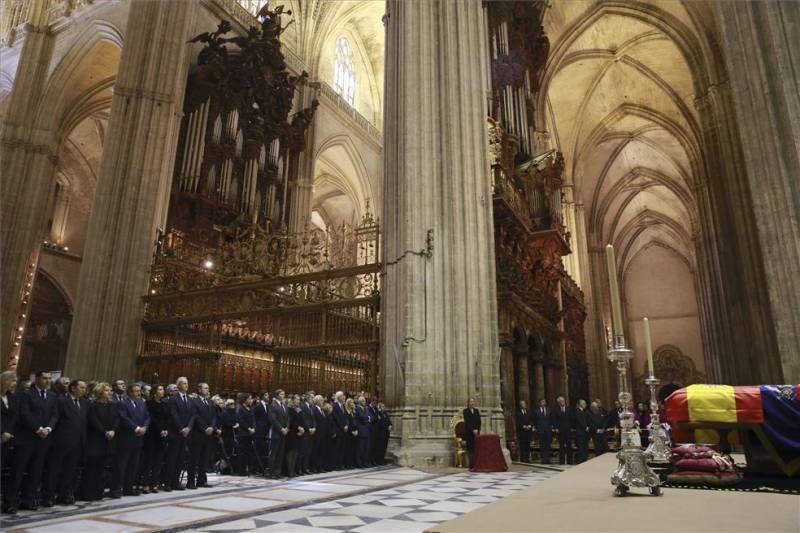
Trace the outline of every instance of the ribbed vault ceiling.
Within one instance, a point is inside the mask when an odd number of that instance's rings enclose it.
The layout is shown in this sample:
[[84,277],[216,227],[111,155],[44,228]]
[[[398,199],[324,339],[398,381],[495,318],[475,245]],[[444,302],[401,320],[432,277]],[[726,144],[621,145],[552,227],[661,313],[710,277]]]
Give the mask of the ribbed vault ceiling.
[[[597,244],[612,242],[618,249],[622,273],[636,254],[653,246],[660,246],[677,254],[690,266],[695,262],[692,238],[697,222],[696,208],[692,193],[698,166],[698,121],[693,102],[693,82],[689,67],[681,51],[671,39],[656,26],[631,16],[621,9],[597,9],[598,2],[570,0],[553,3],[545,17],[545,26],[552,43],[551,54],[546,73],[548,130],[564,154],[568,181],[574,185],[575,201],[583,203],[590,240]],[[689,19],[678,1],[669,4],[670,13],[678,18]]]

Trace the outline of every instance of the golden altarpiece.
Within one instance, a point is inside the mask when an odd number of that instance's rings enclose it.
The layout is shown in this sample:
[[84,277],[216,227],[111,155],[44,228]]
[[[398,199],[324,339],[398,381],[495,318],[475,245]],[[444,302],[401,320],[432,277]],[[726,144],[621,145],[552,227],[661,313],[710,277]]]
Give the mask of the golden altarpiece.
[[184,374],[193,382],[206,381],[217,391],[259,391],[282,387],[290,391],[377,390],[378,307],[378,225],[369,215],[360,223],[288,235],[286,229],[291,201],[287,185],[297,177],[300,153],[306,148],[306,132],[319,102],[293,113],[292,106],[307,81],[307,73],[291,74],[281,51],[282,19],[291,14],[279,8],[260,12],[260,27],[251,27],[245,36],[227,36],[232,27],[224,20],[215,31],[198,35],[193,41],[205,44],[189,74],[166,228],[157,242],[143,326],[143,339],[137,366],[140,379],[167,383]]
[[582,292],[565,270],[561,257],[570,253],[569,238],[563,219],[563,157],[555,150],[537,150],[534,106],[541,76],[549,50],[549,42],[541,26],[544,4],[533,2],[487,2],[492,92],[488,121],[489,155],[493,193],[498,310],[501,351],[501,390],[508,448],[515,449],[516,424],[514,418],[519,401],[535,402],[544,397],[551,405],[559,394],[574,401],[588,396],[588,378],[583,327],[586,315]]

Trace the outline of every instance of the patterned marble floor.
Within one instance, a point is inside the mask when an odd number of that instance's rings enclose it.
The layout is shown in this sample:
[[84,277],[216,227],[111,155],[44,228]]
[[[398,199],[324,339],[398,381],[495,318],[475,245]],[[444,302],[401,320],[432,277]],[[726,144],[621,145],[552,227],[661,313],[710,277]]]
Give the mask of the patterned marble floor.
[[26,512],[0,521],[0,529],[12,532],[62,532],[89,533],[100,530],[106,533],[176,531],[228,533],[249,532],[281,532],[292,533],[353,531],[357,532],[404,533],[421,532],[433,525],[453,518],[544,480],[558,472],[554,470],[526,468],[504,473],[474,474],[464,471],[447,474],[429,474],[408,468],[383,467],[308,476],[295,480],[271,481],[259,478],[221,477],[213,476],[211,489],[166,493],[55,508],[45,512]]

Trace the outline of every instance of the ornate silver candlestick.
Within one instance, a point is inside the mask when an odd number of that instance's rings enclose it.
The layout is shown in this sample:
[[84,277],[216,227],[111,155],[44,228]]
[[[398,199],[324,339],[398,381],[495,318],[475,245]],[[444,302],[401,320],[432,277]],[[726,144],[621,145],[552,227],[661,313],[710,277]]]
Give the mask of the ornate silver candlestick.
[[625,496],[631,487],[648,487],[651,495],[660,495],[660,478],[646,465],[649,454],[641,449],[639,436],[634,426],[634,415],[631,409],[632,394],[627,390],[627,369],[628,361],[633,358],[633,351],[626,347],[624,335],[614,335],[614,346],[609,351],[608,359],[617,366],[619,393],[618,398],[622,407],[620,415],[621,439],[621,450],[617,453],[618,465],[611,478],[611,483],[616,486],[614,494],[618,496]]
[[658,405],[656,393],[656,388],[660,384],[660,380],[651,374],[645,381],[650,390],[650,398],[651,418],[648,426],[649,436],[649,445],[645,452],[649,456],[649,462],[660,464],[670,464],[670,442],[665,430],[661,425],[658,410]]

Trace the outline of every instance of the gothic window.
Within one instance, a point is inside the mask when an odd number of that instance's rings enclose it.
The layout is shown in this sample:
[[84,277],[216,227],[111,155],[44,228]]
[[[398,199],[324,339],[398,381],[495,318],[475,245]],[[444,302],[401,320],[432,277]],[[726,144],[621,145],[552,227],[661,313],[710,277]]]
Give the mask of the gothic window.
[[338,93],[352,106],[354,105],[355,72],[352,48],[346,37],[340,36],[336,43],[336,51],[334,67],[334,81],[333,88]]
[[239,0],[239,3],[253,15],[257,15],[262,6],[267,3],[268,0]]

